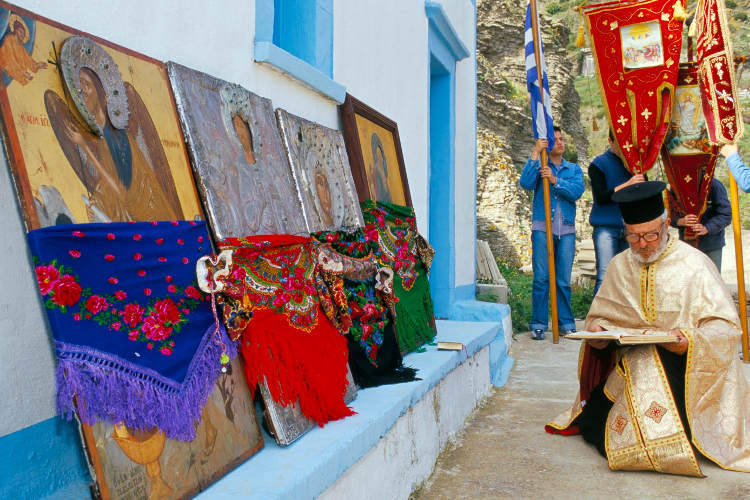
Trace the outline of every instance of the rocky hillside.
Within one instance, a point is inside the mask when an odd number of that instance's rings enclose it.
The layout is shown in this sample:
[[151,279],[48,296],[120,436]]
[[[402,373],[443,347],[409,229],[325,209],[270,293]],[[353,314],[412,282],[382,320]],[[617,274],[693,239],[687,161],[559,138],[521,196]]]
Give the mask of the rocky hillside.
[[[477,0],[478,93],[478,110],[479,142],[477,206],[479,238],[487,240],[496,255],[511,264],[521,266],[529,263],[530,219],[529,196],[518,185],[518,175],[533,145],[528,99],[525,82],[524,37],[525,0]],[[570,43],[570,30],[567,25],[546,15],[540,3],[543,37],[555,123],[562,128],[568,139],[569,144],[566,156],[576,158],[584,166],[588,164],[588,146],[587,133],[580,121],[579,114],[580,99],[574,84],[578,63],[576,50],[567,50]]]

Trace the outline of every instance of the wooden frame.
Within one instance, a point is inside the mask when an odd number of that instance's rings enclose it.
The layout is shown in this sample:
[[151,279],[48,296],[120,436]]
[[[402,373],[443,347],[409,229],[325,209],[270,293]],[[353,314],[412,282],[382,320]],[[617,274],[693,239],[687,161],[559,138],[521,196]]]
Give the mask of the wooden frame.
[[[355,184],[360,201],[364,201],[369,199],[394,203],[413,207],[397,124],[392,120],[347,93],[345,101],[339,108],[343,125],[343,134]],[[369,145],[365,143],[364,150],[361,137],[365,134],[365,127],[373,136],[377,132],[390,134],[390,137],[379,138],[383,149],[390,149],[387,145],[393,145],[389,155],[383,150],[382,162],[385,166],[387,157],[395,158],[398,167],[397,171],[399,179],[392,178],[393,170],[387,174],[389,197],[379,196],[376,189],[377,181],[369,171],[377,167],[367,166],[372,165],[375,146],[374,142]],[[401,194],[391,192],[398,183],[403,190]],[[370,147],[370,153],[365,152]]]

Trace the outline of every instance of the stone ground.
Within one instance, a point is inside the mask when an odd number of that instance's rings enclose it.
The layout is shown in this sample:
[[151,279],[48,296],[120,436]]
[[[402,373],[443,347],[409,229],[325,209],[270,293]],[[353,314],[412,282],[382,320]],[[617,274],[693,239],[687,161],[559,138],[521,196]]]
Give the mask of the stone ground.
[[[543,428],[545,423],[565,409],[572,401],[577,388],[576,375],[579,341],[561,339],[558,345],[552,344],[550,332],[543,342],[530,340],[527,333],[518,335],[513,347],[515,365],[505,386],[495,390],[469,418],[465,427],[439,458],[432,476],[411,496],[415,499],[564,498],[725,498],[729,499],[750,498],[750,474],[726,471],[705,459],[699,461],[706,478],[694,478],[647,472],[614,472],[609,470],[605,459],[579,436],[566,437],[547,434]],[[742,365],[746,376],[750,380],[750,365]]]

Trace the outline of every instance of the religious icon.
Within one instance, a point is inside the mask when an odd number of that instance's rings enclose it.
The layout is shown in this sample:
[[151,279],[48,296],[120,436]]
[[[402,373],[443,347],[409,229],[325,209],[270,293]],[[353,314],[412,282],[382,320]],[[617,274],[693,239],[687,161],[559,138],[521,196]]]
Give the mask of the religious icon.
[[[100,46],[92,42],[74,36],[64,42],[60,63],[81,66],[78,73],[79,87],[86,109],[93,117],[97,128],[93,131],[80,123],[62,97],[50,89],[45,92],[44,101],[53,131],[69,163],[87,191],[86,209],[88,222],[129,221],[140,221],[159,218],[173,220],[184,218],[166,157],[150,115],[137,91],[131,84],[123,82],[129,118],[126,126],[117,128],[111,120],[107,95],[119,89],[104,88],[101,78],[90,67],[102,66],[94,63],[82,64],[72,58],[88,49],[99,53],[112,72],[117,71],[117,67]],[[70,42],[86,48],[66,51]],[[62,59],[69,53],[72,60]]]
[[624,26],[620,28],[623,58],[623,67],[626,69],[633,69],[659,66],[664,64],[664,58],[662,46],[661,33],[658,21],[654,21]]
[[348,230],[363,226],[363,220],[355,192],[355,188],[341,132],[290,114],[282,109],[277,109],[277,116],[282,137],[298,192],[301,199],[305,217],[310,232],[337,230]]
[[[2,34],[2,42],[0,42],[0,67],[4,70],[7,80],[5,84],[15,81],[22,85],[28,84],[33,78],[36,72],[47,67],[45,61],[35,61],[29,51],[34,47],[27,21],[17,14],[4,9],[0,15],[0,26],[4,26]],[[33,26],[33,21],[29,21]]]
[[340,107],[347,149],[360,202],[369,199],[402,205],[411,205],[411,200],[396,123],[347,94],[346,102]]
[[169,61],[167,66],[188,144],[199,193],[202,197],[213,232],[218,240],[262,234],[284,234],[306,235],[307,231],[300,201],[287,162],[270,100],[252,93],[240,86],[188,68]]
[[109,43],[83,34],[0,1],[0,65],[4,85],[0,90],[6,138],[5,145],[27,229],[63,223],[193,219],[202,217],[181,133],[163,64]]

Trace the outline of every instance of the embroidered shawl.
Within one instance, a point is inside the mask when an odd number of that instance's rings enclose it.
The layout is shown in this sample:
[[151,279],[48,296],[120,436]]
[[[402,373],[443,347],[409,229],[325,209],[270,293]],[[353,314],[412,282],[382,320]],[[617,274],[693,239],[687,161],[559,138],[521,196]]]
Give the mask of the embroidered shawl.
[[373,246],[376,259],[380,266],[390,267],[394,272],[394,292],[397,300],[395,306],[395,326],[398,342],[402,352],[414,351],[424,344],[432,341],[436,334],[431,295],[427,275],[435,252],[422,236],[417,233],[413,208],[369,200],[361,203],[365,222],[364,233]]
[[74,411],[86,425],[102,420],[112,424],[124,424],[133,430],[150,431],[155,427],[162,430],[168,438],[189,441],[195,439],[195,428],[219,373],[223,354],[235,355],[234,348],[213,318],[209,301],[196,287],[195,262],[204,253],[211,250],[205,222],[166,222],[110,223],[57,225],[31,231],[28,235],[39,287],[52,330],[58,361],[57,374],[57,410],[69,419]]
[[596,324],[608,330],[619,330],[633,333],[648,330],[665,332],[678,327],[688,339],[685,375],[685,404],[692,440],[688,440],[660,359],[653,345],[617,349],[616,363],[602,358],[596,362],[589,346],[582,346],[579,370],[580,390],[573,406],[548,423],[548,431],[569,430],[586,402],[592,389],[605,380],[604,393],[614,404],[607,417],[605,440],[610,469],[647,470],[697,476],[702,474],[691,445],[722,468],[750,473],[750,441],[745,430],[750,427],[750,389],[742,373],[737,353],[740,334],[739,321],[733,301],[717,270],[703,253],[678,240],[671,239],[661,257],[648,265],[641,264],[627,251],[618,255],[610,262],[605,279],[593,303],[586,320],[587,331]]
[[240,238],[228,238],[218,243],[221,250],[232,250],[232,266],[227,278],[220,278],[225,286],[222,301],[225,322],[232,338],[241,337],[241,351],[245,359],[245,371],[250,388],[265,381],[274,401],[284,406],[299,402],[300,409],[306,417],[320,425],[354,414],[344,401],[347,385],[347,353],[346,340],[322,312],[315,286],[315,265],[310,238],[287,235],[269,235]]
[[[386,272],[387,278],[376,281],[376,275],[383,275],[383,270],[378,272],[371,243],[367,241],[362,229],[351,232],[320,232],[312,235],[317,242],[319,288],[321,297],[331,296],[332,298],[321,303],[330,303],[334,307],[324,308],[327,315],[335,317],[334,324],[338,325],[341,332],[347,335],[349,350],[349,364],[356,383],[361,387],[367,387],[416,380],[416,370],[403,366],[403,360],[396,339],[391,318],[394,312],[393,281],[392,273]],[[339,302],[336,298],[342,291],[344,295],[343,307],[334,305]]]

